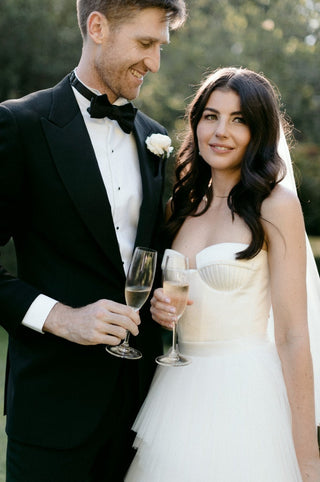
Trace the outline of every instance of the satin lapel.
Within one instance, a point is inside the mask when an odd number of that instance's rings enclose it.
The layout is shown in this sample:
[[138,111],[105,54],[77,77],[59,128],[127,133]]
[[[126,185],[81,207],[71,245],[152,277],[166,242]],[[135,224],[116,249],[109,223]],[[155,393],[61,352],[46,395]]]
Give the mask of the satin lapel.
[[53,159],[63,182],[80,216],[107,257],[116,265],[118,269],[122,269],[121,257],[114,228],[110,206],[104,184],[101,177],[93,148],[80,111],[71,89],[68,79],[64,79],[53,91],[53,106],[49,119],[42,118],[43,127]]
[[137,246],[148,246],[150,243],[155,224],[162,192],[162,162],[160,158],[152,154],[147,150],[145,142],[146,138],[153,132],[140,116],[138,111],[135,122],[134,135],[136,140],[139,158],[142,183],[143,195],[135,244]]

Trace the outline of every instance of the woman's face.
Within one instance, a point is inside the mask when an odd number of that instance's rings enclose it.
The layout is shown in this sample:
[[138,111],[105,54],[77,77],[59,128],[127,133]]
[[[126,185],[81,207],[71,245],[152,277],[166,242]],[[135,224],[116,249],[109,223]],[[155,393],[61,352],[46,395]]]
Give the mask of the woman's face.
[[211,167],[213,171],[240,171],[242,161],[251,138],[250,130],[241,113],[240,98],[238,94],[232,90],[228,89],[216,89],[211,94],[205,107],[197,127],[197,133],[200,155]]

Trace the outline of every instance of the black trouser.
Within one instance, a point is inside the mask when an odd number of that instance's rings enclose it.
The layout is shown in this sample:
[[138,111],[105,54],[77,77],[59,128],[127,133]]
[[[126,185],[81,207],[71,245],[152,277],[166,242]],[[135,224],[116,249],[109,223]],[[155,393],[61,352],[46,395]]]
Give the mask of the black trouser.
[[7,477],[6,482],[122,482],[133,455],[132,443],[134,434],[128,430],[133,423],[134,413],[132,407],[137,396],[136,387],[129,381],[124,387],[123,382],[120,378],[117,393],[121,402],[116,404],[112,410],[106,413],[98,428],[91,435],[85,443],[74,448],[59,450],[50,448],[26,445],[11,438],[8,439],[7,456]]

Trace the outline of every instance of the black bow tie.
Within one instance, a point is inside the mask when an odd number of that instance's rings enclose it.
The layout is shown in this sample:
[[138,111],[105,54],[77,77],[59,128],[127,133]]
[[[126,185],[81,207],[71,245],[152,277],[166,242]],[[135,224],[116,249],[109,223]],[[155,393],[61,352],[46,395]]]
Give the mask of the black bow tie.
[[133,130],[134,121],[137,110],[130,102],[121,106],[114,105],[110,103],[106,94],[100,95],[95,94],[83,85],[76,76],[74,72],[71,72],[70,79],[71,85],[77,89],[79,93],[91,101],[90,107],[87,109],[91,117],[96,118],[102,118],[107,117],[113,120],[117,120],[118,124],[125,133],[129,133]]

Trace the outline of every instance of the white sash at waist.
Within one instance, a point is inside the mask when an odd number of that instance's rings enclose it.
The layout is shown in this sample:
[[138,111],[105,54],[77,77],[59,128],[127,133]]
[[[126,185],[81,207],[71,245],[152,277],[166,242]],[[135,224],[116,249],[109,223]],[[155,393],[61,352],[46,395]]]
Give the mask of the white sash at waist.
[[194,356],[212,356],[212,355],[230,352],[231,353],[239,352],[250,349],[266,346],[270,346],[271,342],[267,334],[262,334],[260,335],[254,335],[235,339],[203,342],[197,342],[179,341],[179,350],[182,354]]

